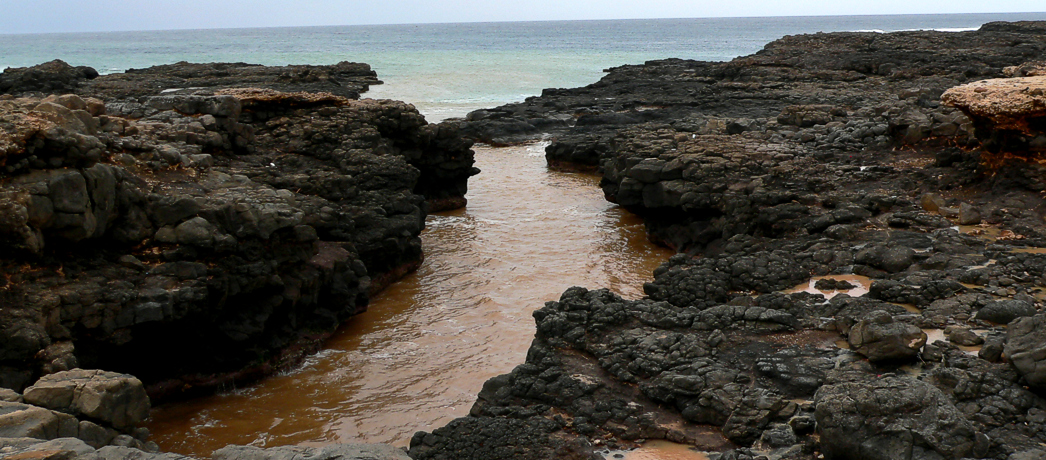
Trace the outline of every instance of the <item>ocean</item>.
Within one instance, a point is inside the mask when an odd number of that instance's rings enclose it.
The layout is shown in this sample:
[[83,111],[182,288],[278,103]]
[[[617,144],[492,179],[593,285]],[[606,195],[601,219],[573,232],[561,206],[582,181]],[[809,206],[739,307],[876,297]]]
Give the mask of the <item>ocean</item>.
[[55,59],[93,67],[103,74],[175,62],[245,62],[269,65],[308,64],[330,64],[345,60],[369,63],[386,85],[374,87],[365,97],[398,99],[413,103],[432,121],[465,114],[476,109],[504,104],[539,94],[543,88],[582,86],[597,81],[608,67],[673,57],[721,62],[759,51],[766,43],[785,35],[837,31],[890,31],[928,29],[952,31],[971,30],[988,21],[1046,20],[1046,12],[1015,14],[969,14],[623,20],[437,24],[155,31],[59,34],[0,34],[0,68],[29,66]]

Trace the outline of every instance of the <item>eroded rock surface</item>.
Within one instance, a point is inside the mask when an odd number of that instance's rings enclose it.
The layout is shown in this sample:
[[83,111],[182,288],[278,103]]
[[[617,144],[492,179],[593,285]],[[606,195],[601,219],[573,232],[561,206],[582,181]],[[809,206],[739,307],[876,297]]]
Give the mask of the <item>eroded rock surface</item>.
[[[1046,394],[1032,383],[1037,377],[1037,325],[1046,299],[1046,202],[1043,164],[1022,156],[998,156],[975,130],[976,121],[939,100],[947,89],[977,80],[1032,73],[1046,56],[1046,27],[1041,23],[991,23],[974,32],[833,33],[784,37],[756,54],[725,63],[666,60],[612,69],[601,81],[583,88],[549,90],[525,102],[472,113],[461,125],[465,134],[493,142],[516,142],[540,133],[553,136],[545,155],[552,167],[587,167],[600,172],[606,198],[643,216],[650,238],[682,252],[657,269],[641,300],[623,300],[609,291],[573,288],[535,313],[537,333],[524,364],[486,384],[469,416],[411,440],[411,455],[417,458],[484,458],[495,453],[488,432],[521,433],[521,426],[548,426],[548,434],[497,448],[506,450],[536,445],[622,448],[648,439],[667,439],[717,454],[719,458],[888,459],[1035,458],[1046,439]],[[519,458],[541,458],[550,451],[516,451]],[[810,287],[840,292],[810,294]]]
[[916,379],[901,377],[890,377],[872,382],[840,382],[821,387],[815,396],[815,414],[826,458],[862,460],[893,459],[905,460],[929,458],[959,459],[972,457],[979,435],[961,413],[938,388]]
[[111,80],[158,88],[170,73],[211,88],[262,82],[263,88],[194,89],[193,94],[134,95],[133,100],[98,91],[106,100],[68,94],[43,97],[0,97],[0,247],[4,253],[0,286],[0,385],[21,391],[37,377],[82,366],[135,374],[156,397],[207,391],[232,382],[255,379],[298,361],[347,318],[365,309],[369,295],[416,267],[422,259],[420,235],[428,211],[464,206],[467,178],[476,173],[470,142],[462,140],[453,126],[429,125],[413,107],[396,101],[355,100],[355,94],[314,92],[336,78],[373,74],[361,65],[274,68],[234,65],[222,67],[177,64]]
[[974,121],[977,136],[984,141],[985,147],[995,151],[1023,153],[1046,153],[1046,76],[1027,76],[1023,77],[983,80],[950,89],[942,95],[942,101],[946,104],[960,109]]

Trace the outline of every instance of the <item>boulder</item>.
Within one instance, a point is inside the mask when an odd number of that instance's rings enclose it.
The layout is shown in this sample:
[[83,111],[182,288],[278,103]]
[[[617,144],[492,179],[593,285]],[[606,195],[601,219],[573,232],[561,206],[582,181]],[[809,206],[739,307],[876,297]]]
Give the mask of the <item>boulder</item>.
[[971,455],[978,434],[944,393],[930,384],[908,377],[887,377],[870,381],[851,381],[823,386],[814,397],[817,431],[821,437],[821,445],[826,459],[869,460],[959,459]]
[[910,248],[901,246],[893,246],[882,244],[876,244],[863,249],[856,254],[855,259],[856,263],[867,265],[891,273],[897,273],[905,270],[914,263],[916,254],[914,250]]
[[1043,128],[1043,123],[1046,118],[1046,76],[1030,76],[1025,77],[983,80],[956,87],[948,90],[942,96],[942,101],[947,105],[959,108],[974,121],[975,133],[990,151],[1005,151],[1015,153],[1032,151],[1037,152],[1046,151],[1046,132]]
[[963,346],[976,346],[984,343],[984,339],[979,336],[968,328],[953,326],[945,328],[944,334],[950,342]]
[[23,403],[22,396],[16,392],[10,389],[6,388],[0,388],[0,401],[5,402]]
[[74,369],[45,376],[24,391],[23,397],[27,403],[106,423],[117,429],[126,431],[134,428],[137,423],[148,417],[150,408],[149,399],[141,382],[133,376],[97,370]]
[[1046,389],[1046,314],[1040,314],[1035,316],[1019,318],[1008,325],[1005,354],[1014,366],[1031,386],[1041,389]]
[[852,327],[850,331],[848,341],[853,350],[867,357],[872,362],[878,361],[901,360],[915,357],[926,343],[927,335],[919,328],[911,324],[896,322],[888,312],[881,310],[877,310],[870,313]]
[[96,450],[79,439],[64,437],[52,440],[13,445],[10,452],[5,452],[0,448],[0,457],[11,460],[67,460],[94,453]]
[[980,309],[976,315],[976,319],[987,321],[999,324],[1008,324],[1019,317],[1033,316],[1036,312],[1035,306],[1028,302],[1019,300],[1001,300],[989,303]]
[[55,60],[35,66],[23,68],[9,68],[0,73],[0,94],[17,94],[34,91],[47,92],[63,92],[72,91],[88,80],[96,78],[100,75],[95,69],[84,66],[74,67],[61,60]]
[[0,402],[0,438],[24,438],[53,439],[59,436],[60,418],[50,410],[26,404],[9,402]]
[[980,211],[975,207],[967,203],[961,203],[959,207],[959,215],[958,219],[960,225],[976,225],[981,223],[982,219]]

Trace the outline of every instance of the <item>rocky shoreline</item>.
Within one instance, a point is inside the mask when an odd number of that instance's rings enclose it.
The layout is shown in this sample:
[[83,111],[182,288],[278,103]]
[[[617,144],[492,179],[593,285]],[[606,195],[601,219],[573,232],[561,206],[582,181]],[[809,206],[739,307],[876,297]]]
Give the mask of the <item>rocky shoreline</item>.
[[[608,291],[573,288],[535,313],[538,331],[524,365],[487,382],[469,416],[413,438],[409,454],[416,459],[602,458],[594,452],[660,439],[691,445],[717,459],[1046,459],[1046,312],[1046,214],[1045,99],[1041,88],[1046,45],[1045,23],[991,23],[974,32],[833,33],[784,37],[755,54],[725,63],[667,60],[610,69],[603,80],[583,88],[549,90],[522,103],[471,113],[461,131],[485,142],[508,143],[551,134],[547,155],[550,166],[597,168],[606,197],[644,217],[650,237],[681,252],[657,270],[643,300],[627,301]],[[867,282],[868,294],[858,295],[846,278]],[[831,294],[805,292],[807,283]]]
[[41,377],[84,366],[135,375],[155,400],[188,397],[251,381],[297,364],[348,318],[366,309],[369,296],[417,267],[423,257],[419,235],[429,210],[464,206],[468,177],[474,175],[472,144],[458,136],[453,126],[429,125],[413,106],[395,101],[358,100],[358,93],[379,82],[366,64],[344,63],[331,66],[262,67],[239,64],[178,64],[105,76],[58,61],[31,68],[9,69],[0,75],[0,134],[0,270],[0,386],[21,392]]
[[[693,446],[716,459],[1046,459],[1046,113],[1046,23],[989,23],[973,32],[832,33],[783,37],[756,54],[725,63],[667,60],[611,69],[600,82],[578,89],[551,89],[522,103],[471,113],[466,120],[430,126],[411,107],[390,101],[359,101],[329,88],[373,84],[376,78],[363,67],[245,69],[230,82],[227,68],[178,64],[111,78],[56,63],[0,74],[0,90],[29,97],[0,97],[0,167],[0,240],[5,254],[0,297],[1,385],[21,392],[1,393],[0,454],[23,458],[147,458],[147,433],[134,429],[147,385],[155,395],[191,394],[200,386],[215,388],[246,368],[253,378],[295,359],[341,320],[363,308],[375,279],[393,277],[422,258],[417,238],[427,207],[461,206],[472,167],[469,139],[502,145],[551,135],[547,156],[551,167],[597,169],[606,198],[644,217],[650,237],[681,252],[655,271],[642,300],[625,300],[604,289],[573,288],[534,313],[538,331],[524,364],[487,382],[469,416],[413,438],[408,453],[381,446],[333,446],[325,449],[228,447],[213,458],[599,459],[599,452],[662,439]],[[119,395],[101,416],[60,388],[92,386]],[[78,365],[134,374],[88,374]],[[251,89],[237,88],[235,78],[249,78]],[[48,96],[34,91],[75,93],[81,96]],[[861,296],[850,281],[868,285]]]

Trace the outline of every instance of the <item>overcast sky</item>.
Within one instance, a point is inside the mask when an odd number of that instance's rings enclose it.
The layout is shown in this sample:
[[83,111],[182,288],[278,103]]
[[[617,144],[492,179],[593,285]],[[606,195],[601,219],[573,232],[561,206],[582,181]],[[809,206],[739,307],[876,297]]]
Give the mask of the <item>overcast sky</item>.
[[642,0],[638,1],[548,0],[256,0],[0,0],[0,33],[29,33],[255,27],[452,22],[651,18],[900,14],[1046,12],[1045,0],[843,0],[823,1],[801,0],[760,0],[738,1],[710,0]]

